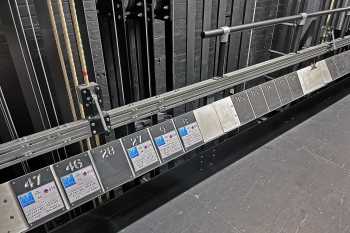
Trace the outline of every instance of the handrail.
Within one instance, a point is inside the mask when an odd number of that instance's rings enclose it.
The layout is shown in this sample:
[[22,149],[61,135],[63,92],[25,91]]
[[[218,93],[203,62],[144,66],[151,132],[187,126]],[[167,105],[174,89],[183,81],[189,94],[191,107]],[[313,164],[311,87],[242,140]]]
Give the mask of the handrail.
[[[267,20],[256,22],[230,27],[228,27],[229,33],[247,30],[252,29],[261,28],[273,25],[301,20],[305,18],[313,18],[321,16],[326,15],[343,12],[350,11],[350,7],[346,7],[344,8],[340,8],[329,10],[321,11],[310,13],[302,13],[297,15],[289,16],[278,18]],[[220,36],[225,34],[225,29],[223,28],[219,28],[217,29],[205,31],[202,32],[202,37],[205,38],[215,37]]]

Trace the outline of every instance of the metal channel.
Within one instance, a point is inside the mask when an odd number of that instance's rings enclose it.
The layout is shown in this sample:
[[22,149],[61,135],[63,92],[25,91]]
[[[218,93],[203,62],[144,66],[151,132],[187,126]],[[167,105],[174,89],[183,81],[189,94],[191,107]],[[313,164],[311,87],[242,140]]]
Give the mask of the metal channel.
[[[184,104],[216,93],[261,76],[322,55],[332,51],[333,47],[330,43],[325,43],[320,45],[302,50],[295,54],[290,54],[277,58],[226,74],[220,79],[210,79],[179,89],[121,107],[108,111],[111,119],[111,124],[112,128],[116,128],[131,123],[162,111],[176,107]],[[0,145],[0,169],[11,165],[70,144],[74,143],[91,136],[89,124],[88,120],[70,123],[26,137],[6,143]],[[337,39],[334,44],[337,49],[350,45],[350,36],[343,39]]]

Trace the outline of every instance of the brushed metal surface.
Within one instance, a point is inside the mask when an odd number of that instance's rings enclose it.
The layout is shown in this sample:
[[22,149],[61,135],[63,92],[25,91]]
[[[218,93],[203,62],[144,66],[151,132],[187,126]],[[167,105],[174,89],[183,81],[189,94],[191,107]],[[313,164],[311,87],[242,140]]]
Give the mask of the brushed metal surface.
[[331,75],[325,62],[320,62],[313,66],[309,66],[297,71],[299,78],[304,94],[308,94],[319,89],[325,85],[330,79],[331,81]]
[[219,137],[224,134],[224,131],[222,127],[218,116],[213,106],[211,105],[207,105],[203,107],[195,110],[193,112],[203,137],[204,142],[208,142],[214,139]]
[[222,127],[225,133],[233,130],[239,127],[241,124],[239,119],[235,108],[232,101],[231,97],[227,97],[227,98],[222,99],[213,103],[212,104],[216,112]]
[[27,223],[17,203],[16,199],[12,193],[11,188],[9,183],[0,184],[0,233],[10,233],[21,232],[27,229],[28,227]]
[[134,177],[130,166],[120,140],[117,140],[95,148],[90,151],[91,157],[97,172],[105,192],[117,187],[133,179]]

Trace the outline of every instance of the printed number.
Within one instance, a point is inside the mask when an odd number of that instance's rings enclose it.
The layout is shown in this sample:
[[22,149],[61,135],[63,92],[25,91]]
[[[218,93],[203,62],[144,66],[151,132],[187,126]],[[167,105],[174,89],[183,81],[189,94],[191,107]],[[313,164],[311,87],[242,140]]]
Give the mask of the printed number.
[[164,127],[163,125],[159,127],[159,129],[164,135],[166,132],[166,130],[165,125]]
[[76,160],[69,162],[69,163],[66,168],[66,171],[72,171],[72,172],[77,169],[79,169],[83,167],[83,163],[82,163],[81,159],[76,159]]
[[32,177],[29,177],[25,183],[24,187],[27,189],[28,188],[32,189],[36,186],[40,186],[41,182],[41,174],[39,174]]
[[142,143],[142,135],[139,135],[133,138],[131,138],[132,146],[135,146]]
[[189,120],[190,119],[184,118],[183,120],[183,124],[186,125],[188,125],[190,123]]
[[115,150],[113,146],[108,146],[107,148],[103,148],[101,151],[103,160],[104,159],[109,158],[111,156],[115,155]]

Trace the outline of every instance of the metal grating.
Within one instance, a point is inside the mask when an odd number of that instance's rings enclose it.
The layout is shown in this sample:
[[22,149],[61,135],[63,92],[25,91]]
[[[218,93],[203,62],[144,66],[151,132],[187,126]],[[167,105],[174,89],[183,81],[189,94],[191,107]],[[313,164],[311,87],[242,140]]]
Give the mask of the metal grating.
[[241,124],[245,124],[255,119],[255,115],[253,111],[252,107],[247,94],[246,91],[244,91],[231,96],[233,104],[237,112],[238,117],[241,123]]
[[275,85],[274,80],[273,80],[260,85],[267,103],[270,110],[271,111],[275,110],[282,106],[282,104]]
[[292,102],[292,94],[289,85],[287,81],[286,76],[284,76],[274,80],[282,105],[285,105],[291,102]]
[[247,90],[247,94],[249,98],[251,104],[256,117],[260,117],[264,115],[269,112],[268,106],[264,95],[262,90],[260,86],[256,86]]

